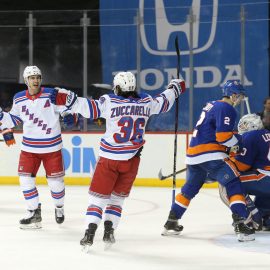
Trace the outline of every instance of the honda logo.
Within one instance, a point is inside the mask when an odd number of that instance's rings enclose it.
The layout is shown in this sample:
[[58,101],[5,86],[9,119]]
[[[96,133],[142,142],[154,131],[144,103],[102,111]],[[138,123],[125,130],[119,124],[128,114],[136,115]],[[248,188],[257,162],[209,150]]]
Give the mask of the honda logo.
[[[169,43],[172,34],[180,33],[185,35],[185,48],[183,48],[183,42],[179,42],[182,44],[181,49],[181,54],[186,55],[190,53],[190,24],[188,18],[190,8],[192,8],[194,18],[193,25],[193,53],[195,54],[200,53],[208,49],[213,43],[215,35],[217,22],[218,4],[218,0],[213,0],[213,4],[211,6],[207,6],[207,11],[211,8],[211,16],[207,17],[209,23],[204,23],[203,26],[200,22],[201,12],[202,7],[201,2],[204,0],[191,0],[192,2],[189,8],[179,8],[165,7],[164,0],[154,0],[153,14],[155,22],[153,23],[145,23],[145,18],[149,19],[152,13],[149,12],[149,2],[147,2],[148,5],[146,9],[146,0],[140,0],[140,15],[144,21],[140,26],[141,39],[144,47],[150,54],[166,56],[175,55],[175,51]],[[182,23],[171,23],[172,19],[170,21],[170,15],[172,16],[174,21],[176,21],[175,15],[176,16],[179,10],[179,19],[177,18],[178,22],[183,18],[183,12],[185,12],[185,22]],[[144,13],[148,12],[147,17]]]

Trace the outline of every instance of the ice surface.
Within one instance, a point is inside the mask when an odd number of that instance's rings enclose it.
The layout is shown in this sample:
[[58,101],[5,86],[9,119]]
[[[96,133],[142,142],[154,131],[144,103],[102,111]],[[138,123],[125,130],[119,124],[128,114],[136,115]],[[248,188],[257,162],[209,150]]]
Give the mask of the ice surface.
[[20,230],[18,222],[25,214],[25,205],[23,197],[18,186],[0,186],[0,269],[11,270],[54,270],[58,269],[71,270],[93,269],[98,270],[108,269],[113,270],[165,270],[176,269],[180,270],[191,269],[225,269],[270,269],[270,233],[257,233],[255,241],[246,243],[238,243],[233,231],[229,209],[219,200],[217,189],[203,189],[191,203],[181,223],[184,227],[183,235],[176,237],[162,237],[161,233],[170,208],[172,190],[167,188],[146,188],[134,187],[123,208],[123,217],[115,234],[116,242],[110,250],[104,251],[104,245],[102,241],[103,226],[99,226],[95,240],[89,254],[82,253],[79,243],[84,234],[84,217],[88,202],[88,187],[82,187],[70,186],[66,187],[66,202],[65,209],[66,221],[60,226],[54,221],[54,208],[48,186],[38,186],[42,208],[43,228],[35,231]]

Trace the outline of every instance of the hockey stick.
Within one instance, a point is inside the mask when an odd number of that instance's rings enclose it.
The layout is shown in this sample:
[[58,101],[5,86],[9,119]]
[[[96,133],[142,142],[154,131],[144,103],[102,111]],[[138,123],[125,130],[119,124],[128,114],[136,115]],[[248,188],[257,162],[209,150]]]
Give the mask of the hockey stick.
[[247,112],[249,115],[251,112],[249,102],[249,98],[247,97],[245,97],[244,100],[246,104]]
[[[175,111],[175,129],[174,148],[174,155],[173,174],[173,182],[172,199],[172,203],[176,202],[175,201],[175,197],[176,181],[176,170],[177,152],[177,140],[178,122],[178,116],[179,102],[179,98],[177,97],[175,101],[176,102]],[[175,48],[177,56],[177,79],[179,79],[180,67],[180,53],[178,41],[178,37],[176,35],[175,40]]]
[[[166,176],[162,175],[162,170],[161,168],[158,174],[158,176],[160,180],[164,180],[172,176],[174,176],[174,173],[172,173]],[[176,172],[175,171],[175,175],[179,174],[186,171],[188,169],[186,168],[180,170]]]

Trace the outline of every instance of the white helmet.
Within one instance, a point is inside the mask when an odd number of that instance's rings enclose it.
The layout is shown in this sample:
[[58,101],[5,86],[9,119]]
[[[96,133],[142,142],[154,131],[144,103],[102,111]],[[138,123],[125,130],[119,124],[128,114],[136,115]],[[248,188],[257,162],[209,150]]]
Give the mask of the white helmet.
[[242,134],[248,131],[257,130],[263,129],[263,124],[261,119],[259,115],[255,114],[246,114],[248,115],[244,115],[239,121],[238,126],[238,130],[239,134]]
[[40,75],[40,76],[42,80],[42,74],[40,69],[36,66],[28,66],[24,69],[23,76],[24,80],[26,85],[29,86],[28,83],[28,77],[31,76],[36,75]]
[[121,91],[126,92],[131,91],[135,91],[136,87],[136,79],[134,75],[130,72],[120,72],[116,74],[113,81],[113,89],[115,93],[116,86],[119,86],[121,90]]

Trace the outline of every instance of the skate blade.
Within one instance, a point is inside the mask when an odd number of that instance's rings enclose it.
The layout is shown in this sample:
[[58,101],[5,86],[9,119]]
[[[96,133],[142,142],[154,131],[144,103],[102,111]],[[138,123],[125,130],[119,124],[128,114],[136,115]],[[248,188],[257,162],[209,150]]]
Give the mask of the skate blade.
[[112,245],[116,242],[104,242],[104,251],[106,251],[110,249],[111,249]]
[[244,234],[237,234],[237,238],[239,242],[243,242],[254,241],[255,239],[255,234],[246,235]]
[[20,229],[25,230],[31,230],[40,229],[42,228],[42,224],[39,222],[35,223],[29,224],[20,224]]
[[84,245],[86,246],[82,246],[81,249],[82,252],[87,254],[90,253],[91,247],[90,249],[91,245]]
[[164,231],[160,234],[163,236],[176,236],[181,234],[181,231],[177,231],[164,229]]

